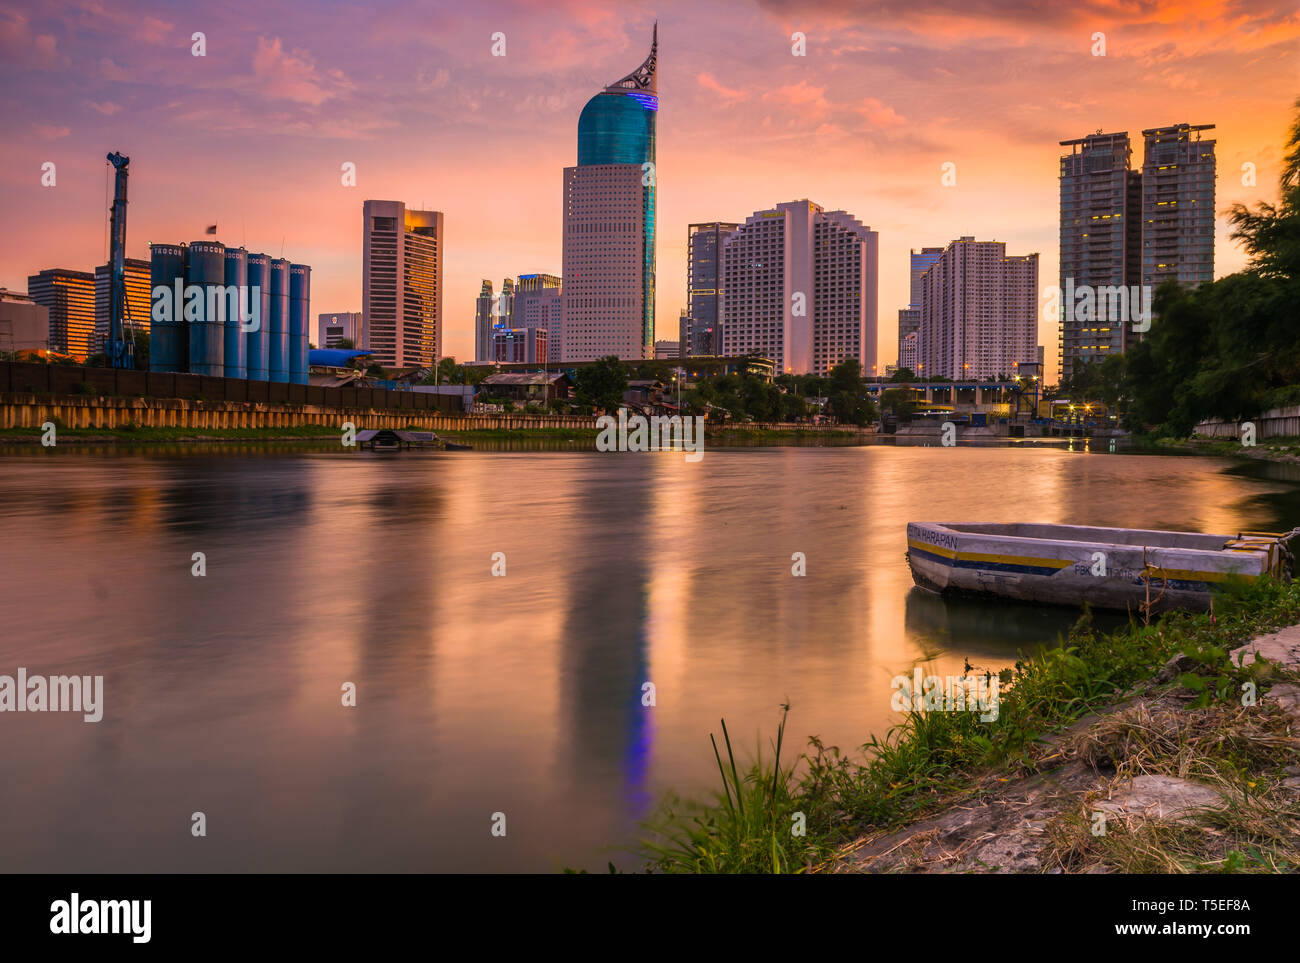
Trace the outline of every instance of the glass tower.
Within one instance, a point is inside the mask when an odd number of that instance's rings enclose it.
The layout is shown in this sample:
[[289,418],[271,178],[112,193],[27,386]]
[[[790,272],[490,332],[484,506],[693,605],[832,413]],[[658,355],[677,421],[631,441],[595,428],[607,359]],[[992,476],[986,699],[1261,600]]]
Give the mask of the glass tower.
[[[655,287],[656,159],[657,75],[657,24],[649,57],[634,72],[606,88],[588,101],[579,117],[577,169],[616,165],[635,168],[639,179],[641,204],[636,272],[640,297],[639,339],[642,357],[650,357],[654,329]],[[579,178],[574,189],[589,191],[598,180]],[[595,280],[588,265],[587,279],[575,272],[575,280],[581,285],[584,280]],[[606,268],[621,274],[621,265],[608,264]],[[576,303],[582,303],[583,290],[575,294]],[[599,189],[614,189],[612,184],[602,184]],[[615,353],[623,354],[628,348],[623,347]]]

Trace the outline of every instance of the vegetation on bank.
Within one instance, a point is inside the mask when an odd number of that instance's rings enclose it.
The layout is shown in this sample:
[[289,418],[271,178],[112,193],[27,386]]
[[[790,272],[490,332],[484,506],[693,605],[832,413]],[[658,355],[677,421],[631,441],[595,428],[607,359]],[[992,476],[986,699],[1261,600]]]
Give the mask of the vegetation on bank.
[[1262,202],[1254,209],[1235,203],[1227,215],[1234,228],[1232,238],[1242,244],[1250,258],[1246,269],[1190,290],[1168,281],[1154,293],[1152,328],[1139,342],[1101,362],[1087,366],[1060,387],[1057,395],[1101,401],[1120,413],[1126,427],[1185,439],[1200,420],[1244,420],[1271,408],[1300,403],[1300,343],[1294,329],[1300,297],[1300,102],[1298,98],[1281,171],[1278,204]]
[[1300,460],[1300,438],[1283,436],[1257,440],[1255,446],[1245,446],[1237,439],[1225,438],[1219,439],[1197,438],[1188,439],[1164,438],[1150,439],[1151,443],[1160,448],[1192,452],[1200,454],[1239,457],[1279,461]]
[[[1288,674],[1267,662],[1233,666],[1227,653],[1258,635],[1300,621],[1300,583],[1263,580],[1247,585],[1232,585],[1216,598],[1213,614],[1169,613],[1150,626],[1136,623],[1109,634],[1097,633],[1086,610],[1067,637],[1002,671],[998,718],[984,723],[977,712],[910,712],[882,737],[873,737],[852,756],[811,736],[807,749],[796,758],[782,758],[786,719],[783,714],[769,761],[759,752],[742,766],[723,723],[721,745],[714,743],[722,788],[704,802],[669,796],[650,823],[638,853],[652,872],[723,873],[782,873],[814,870],[852,839],[901,827],[956,801],[987,790],[970,788],[1029,775],[1059,765],[1059,751],[1043,740],[1095,710],[1114,705],[1133,692],[1154,686],[1156,673],[1179,652],[1185,669],[1170,686],[1191,698],[1190,711],[1208,713],[1205,733],[1184,756],[1183,764],[1204,768],[1245,803],[1224,811],[1217,842],[1192,827],[1174,843],[1165,839],[1162,858],[1155,857],[1155,840],[1136,841],[1120,831],[1086,846],[1130,846],[1133,860],[1125,864],[1122,851],[1114,854],[1120,865],[1166,865],[1171,859],[1189,871],[1213,859],[1214,846],[1230,843],[1224,857],[1234,869],[1285,862],[1300,870],[1294,851],[1276,841],[1300,831],[1300,806],[1279,804],[1272,792],[1282,777],[1282,760],[1294,754],[1294,740],[1273,743],[1223,734],[1235,725],[1267,725],[1239,712],[1240,685],[1251,680],[1263,691]],[[1076,833],[1067,833],[1056,843],[1063,853],[1085,843]],[[792,831],[801,819],[807,835]]]

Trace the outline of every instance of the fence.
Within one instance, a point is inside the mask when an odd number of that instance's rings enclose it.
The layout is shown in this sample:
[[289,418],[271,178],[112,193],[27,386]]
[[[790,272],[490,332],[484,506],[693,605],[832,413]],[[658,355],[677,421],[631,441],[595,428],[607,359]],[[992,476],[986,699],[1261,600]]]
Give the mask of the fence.
[[0,362],[0,393],[71,395],[84,394],[109,397],[172,399],[212,402],[254,403],[269,405],[308,405],[331,408],[391,409],[448,413],[460,412],[463,404],[458,396],[431,393],[355,387],[338,388],[180,374],[16,362]]
[[1249,422],[1255,424],[1256,438],[1263,439],[1277,437],[1300,437],[1300,406],[1290,406],[1269,410],[1255,417],[1237,421],[1205,421],[1198,424],[1193,431],[1196,436],[1214,438],[1239,438],[1242,424]]

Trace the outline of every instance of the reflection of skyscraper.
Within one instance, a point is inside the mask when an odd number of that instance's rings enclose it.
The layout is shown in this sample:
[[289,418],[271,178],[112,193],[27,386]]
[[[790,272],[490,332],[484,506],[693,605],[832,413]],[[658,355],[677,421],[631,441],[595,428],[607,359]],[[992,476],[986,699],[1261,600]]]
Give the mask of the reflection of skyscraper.
[[712,222],[688,225],[688,249],[687,308],[680,336],[682,357],[722,354],[722,335],[720,323],[720,309],[722,281],[722,242],[724,237],[739,227],[736,223]]
[[587,103],[579,117],[577,166],[564,169],[563,234],[563,344],[560,354],[566,362],[591,360],[604,355],[641,359],[651,357],[654,328],[656,175],[655,156],[657,98],[657,27],[649,57],[636,71],[606,88]]

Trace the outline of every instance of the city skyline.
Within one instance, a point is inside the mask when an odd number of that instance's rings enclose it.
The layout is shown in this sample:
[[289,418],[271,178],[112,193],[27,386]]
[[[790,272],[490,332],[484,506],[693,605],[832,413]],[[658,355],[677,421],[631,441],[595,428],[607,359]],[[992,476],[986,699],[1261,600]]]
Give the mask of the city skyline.
[[[561,4],[558,17],[525,5],[489,5],[468,19],[449,10],[385,12],[344,36],[285,5],[254,27],[218,10],[191,26],[163,3],[126,4],[113,16],[86,4],[19,5],[0,14],[6,90],[3,101],[12,159],[3,172],[10,221],[24,226],[0,238],[0,286],[22,291],[27,277],[49,267],[88,271],[104,261],[103,155],[110,148],[134,156],[128,257],[145,257],[149,240],[196,240],[215,220],[218,240],[314,265],[315,302],[341,311],[361,308],[361,253],[354,222],[363,199],[392,198],[447,215],[443,351],[465,361],[474,355],[473,301],[482,278],[561,269],[559,172],[574,163],[573,130],[583,103],[644,57],[645,39],[658,18],[662,117],[659,126],[655,339],[673,339],[685,300],[687,224],[739,219],[794,196],[852,212],[881,236],[877,352],[882,366],[895,358],[897,311],[908,304],[907,252],[974,234],[1041,257],[1040,284],[1057,277],[1059,142],[1095,129],[1139,131],[1179,123],[1215,123],[1219,161],[1216,213],[1237,201],[1273,200],[1290,92],[1275,81],[1292,63],[1300,25],[1295,14],[1249,4],[1097,14],[1043,7],[1030,18],[998,10],[972,14],[955,5],[909,11],[829,2],[802,8],[773,1],[733,14],[729,8],[671,3],[633,14],[584,3]],[[1221,216],[1216,219],[1214,277],[1237,271],[1246,261]],[[1055,326],[1040,311],[1039,337],[1054,371]],[[505,57],[493,57],[489,24],[496,18],[505,37]],[[206,27],[206,56],[192,57],[191,31]],[[1031,82],[1045,71],[1068,77],[1065,88]],[[57,164],[57,187],[39,186],[45,162]],[[356,164],[356,189],[340,185],[341,168]],[[955,164],[956,185],[941,186],[943,164]],[[791,54],[794,32],[806,34],[804,57]],[[1096,32],[1105,33],[1105,56],[1094,56]]]

